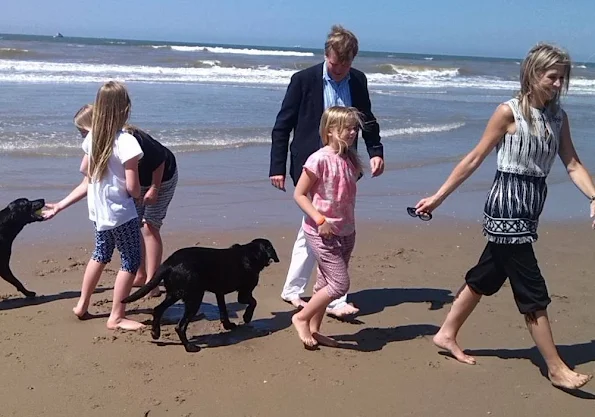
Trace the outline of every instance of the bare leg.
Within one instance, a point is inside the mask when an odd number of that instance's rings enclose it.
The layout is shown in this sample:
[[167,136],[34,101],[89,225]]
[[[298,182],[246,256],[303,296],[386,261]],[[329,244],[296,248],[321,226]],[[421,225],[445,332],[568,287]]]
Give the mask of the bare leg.
[[[141,238],[142,256],[142,261],[135,278],[133,286],[143,286],[151,279],[161,263],[162,259],[163,245],[159,229],[147,223],[145,223],[141,229],[142,239]],[[157,287],[150,292],[148,296],[151,297],[157,297],[161,295],[161,290]]]
[[320,333],[320,328],[324,315],[324,311],[320,311],[311,319],[310,324],[310,330],[313,337],[319,344],[323,346],[334,347],[338,347],[339,343],[334,339]]
[[[330,337],[324,335],[320,333],[321,324],[324,317],[324,311],[321,310],[314,315],[310,321],[310,331],[313,337],[320,345],[332,347],[338,347],[338,342]],[[328,310],[328,308],[325,309]]]
[[[148,282],[154,275],[161,263],[163,251],[163,245],[159,229],[148,223],[144,223],[142,230],[142,235],[145,249],[144,264],[146,268],[146,282]],[[155,297],[162,294],[158,286],[149,293],[149,297]]]
[[318,314],[324,314],[326,308],[331,300],[326,290],[323,288],[316,292],[303,309],[292,317],[292,322],[297,331],[300,338],[304,344],[304,347],[309,348],[315,347],[317,343],[310,330],[310,323],[314,316]]
[[545,361],[548,368],[548,376],[552,384],[557,387],[572,389],[580,388],[592,379],[592,375],[580,374],[571,370],[562,360],[559,355],[553,339],[549,320],[545,309],[535,313],[533,317],[525,316],[527,325],[532,337]]
[[103,264],[91,259],[87,265],[83,279],[81,294],[76,306],[73,309],[74,314],[80,319],[84,319],[87,314],[87,312],[90,302],[91,297],[95,290],[104,268],[105,268],[105,264]]
[[[141,262],[136,274],[133,284],[134,287],[140,287],[144,285],[147,281],[146,260],[146,249],[145,245],[144,238],[140,239],[141,247]],[[142,234],[142,228],[141,231]]]
[[125,305],[120,301],[130,294],[135,275],[129,272],[120,270],[117,275],[115,282],[112,306],[112,310],[107,322],[107,327],[113,330],[119,328],[125,330],[136,330],[144,327],[144,325],[138,322],[131,320],[125,318]]
[[311,319],[309,323],[310,332],[313,334],[315,333],[319,333],[324,315],[324,311],[321,315],[321,313],[317,311]]
[[474,292],[465,284],[458,293],[446,318],[438,333],[434,336],[433,341],[435,345],[450,352],[458,361],[472,365],[476,363],[475,358],[465,354],[459,346],[456,340],[459,330],[481,299],[481,295]]

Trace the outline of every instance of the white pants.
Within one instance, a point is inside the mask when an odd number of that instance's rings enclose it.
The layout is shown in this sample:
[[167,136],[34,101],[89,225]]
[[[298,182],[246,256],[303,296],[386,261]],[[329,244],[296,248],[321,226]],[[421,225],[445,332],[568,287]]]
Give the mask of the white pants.
[[[300,225],[296,240],[294,244],[291,260],[285,284],[281,296],[285,301],[291,301],[299,298],[303,294],[311,276],[316,263],[316,259],[313,253],[307,244],[304,233],[303,227]],[[346,295],[338,299],[334,300],[329,304],[329,308],[339,308],[345,306],[347,297]]]

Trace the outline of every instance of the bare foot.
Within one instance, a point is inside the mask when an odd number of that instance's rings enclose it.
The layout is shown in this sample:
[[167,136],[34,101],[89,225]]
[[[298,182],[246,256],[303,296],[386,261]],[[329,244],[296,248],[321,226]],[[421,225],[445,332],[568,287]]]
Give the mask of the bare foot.
[[327,308],[326,311],[327,315],[337,318],[344,318],[356,315],[359,311],[359,309],[350,304],[345,304],[344,306],[336,308]]
[[299,297],[291,300],[288,300],[282,299],[286,302],[293,305],[296,309],[304,308],[305,307],[307,303]]
[[92,317],[91,316],[88,312],[87,309],[82,307],[77,304],[72,310],[73,310],[73,312],[79,320],[86,320]]
[[320,345],[330,347],[338,347],[339,343],[334,339],[330,337],[321,334],[317,332],[316,333],[312,333],[312,336]]
[[125,318],[116,319],[115,320],[109,319],[107,323],[108,329],[113,330],[119,329],[124,330],[138,330],[146,327],[141,323]]
[[548,376],[552,384],[556,387],[566,389],[577,389],[583,386],[590,381],[593,377],[592,375],[580,374],[569,369],[570,368],[566,368],[551,372],[548,372]]
[[440,333],[440,331],[434,336],[433,341],[436,346],[440,348],[448,351],[460,362],[472,365],[476,364],[475,358],[465,354],[458,345],[455,339],[451,338]]
[[312,335],[310,331],[308,321],[302,320],[299,319],[297,314],[292,316],[292,322],[298,333],[299,337],[303,343],[306,349],[312,349],[317,347],[317,342]]

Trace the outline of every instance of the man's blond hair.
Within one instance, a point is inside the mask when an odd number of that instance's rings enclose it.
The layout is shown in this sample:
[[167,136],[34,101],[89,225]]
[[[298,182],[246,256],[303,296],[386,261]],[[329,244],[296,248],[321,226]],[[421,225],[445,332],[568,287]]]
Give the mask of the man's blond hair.
[[350,31],[344,28],[340,25],[333,25],[325,43],[325,55],[328,56],[332,49],[341,62],[349,62],[353,60],[357,54],[359,49],[358,41],[355,35]]

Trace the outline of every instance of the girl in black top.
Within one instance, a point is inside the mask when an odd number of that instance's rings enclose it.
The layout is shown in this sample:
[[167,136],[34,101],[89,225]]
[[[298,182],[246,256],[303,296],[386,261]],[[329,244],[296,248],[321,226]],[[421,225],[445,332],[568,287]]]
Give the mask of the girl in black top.
[[[143,260],[135,278],[134,285],[141,286],[152,277],[162,260],[163,246],[160,231],[170,203],[176,189],[178,177],[176,160],[174,154],[167,148],[148,134],[137,127],[128,125],[124,129],[136,138],[144,154],[139,163],[139,177],[141,188],[141,197],[135,201],[139,218],[141,222],[143,241]],[[74,118],[74,123],[83,137],[90,131],[94,106],[87,104],[78,111]],[[150,292],[150,296],[156,296],[160,295],[160,289]]]

